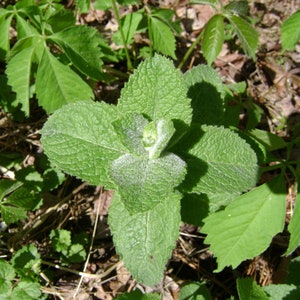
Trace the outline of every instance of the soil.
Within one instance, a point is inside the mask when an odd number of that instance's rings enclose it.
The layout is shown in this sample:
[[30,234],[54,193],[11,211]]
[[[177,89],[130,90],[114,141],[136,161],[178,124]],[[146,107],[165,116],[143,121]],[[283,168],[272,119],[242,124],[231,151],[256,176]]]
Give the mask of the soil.
[[[270,246],[265,252],[251,260],[243,262],[237,269],[227,268],[219,273],[212,273],[216,266],[216,262],[208,246],[203,243],[204,235],[199,233],[199,228],[186,224],[182,224],[176,248],[167,266],[164,280],[161,285],[150,288],[137,283],[126,270],[115,251],[107,222],[107,212],[114,192],[98,187],[93,187],[72,177],[68,178],[59,188],[45,194],[43,207],[31,214],[27,220],[10,228],[8,238],[0,243],[0,257],[11,257],[11,250],[15,250],[26,244],[33,243],[39,250],[44,262],[42,275],[44,279],[43,292],[47,293],[49,299],[101,299],[110,300],[123,293],[135,289],[143,291],[161,291],[165,300],[178,299],[180,288],[185,282],[205,280],[214,299],[226,299],[232,296],[237,299],[236,277],[251,276],[261,285],[283,282],[290,258],[281,256],[287,248],[289,237],[287,232],[277,235]],[[300,8],[300,2],[296,0],[283,1],[259,0],[250,0],[249,4],[251,17],[260,35],[260,44],[255,62],[246,57],[238,47],[232,47],[231,40],[224,43],[223,50],[213,65],[225,83],[232,83],[246,81],[248,93],[255,104],[262,108],[265,114],[260,127],[289,140],[299,134],[300,112],[300,44],[296,46],[295,50],[282,53],[280,41],[280,28],[284,20]],[[2,153],[18,153],[21,159],[19,164],[22,168],[33,165],[38,167],[42,151],[39,132],[47,118],[42,109],[31,103],[31,117],[20,123],[14,120],[2,110],[0,116],[0,145]],[[186,0],[149,0],[148,3],[160,7],[173,8],[182,20],[183,31],[178,40],[177,55],[178,63],[214,12],[208,5],[190,5]],[[84,232],[93,239],[89,251],[90,255],[86,263],[53,267],[59,260],[53,257],[49,239],[49,234],[52,228],[63,228],[75,233]],[[117,23],[113,13],[109,11],[92,10],[89,14],[81,15],[77,21],[98,28],[103,35],[110,38],[113,32],[117,30]],[[95,92],[99,100],[116,103],[126,78],[121,78],[109,85],[102,82],[98,82]],[[295,199],[294,181],[291,176],[288,181],[286,225],[288,224]],[[183,67],[185,71],[200,63],[206,63],[198,47]],[[126,66],[121,64],[110,64],[106,70],[126,70]],[[12,171],[6,172],[1,168],[2,178],[14,176]],[[144,36],[135,36],[137,43],[148,42]],[[241,114],[241,127],[247,115]],[[300,252],[296,250],[293,256],[299,256]],[[299,159],[299,151],[293,154]],[[273,177],[273,172],[266,176]],[[129,12],[125,9],[122,14]]]

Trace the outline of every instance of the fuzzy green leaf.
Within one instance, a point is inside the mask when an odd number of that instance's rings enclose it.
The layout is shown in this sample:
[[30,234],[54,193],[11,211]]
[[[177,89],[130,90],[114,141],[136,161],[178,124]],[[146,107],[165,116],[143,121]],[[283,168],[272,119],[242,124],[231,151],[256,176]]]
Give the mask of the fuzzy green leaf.
[[113,237],[114,242],[117,251],[124,262],[125,266],[137,281],[145,284],[151,286],[158,283],[162,279],[165,266],[169,258],[176,243],[178,237],[180,221],[180,194],[170,194],[159,204],[149,211],[131,215],[125,207],[119,196],[115,194],[109,210],[109,223]]
[[205,26],[204,31],[202,48],[203,54],[209,65],[211,65],[217,57],[221,51],[223,45],[224,39],[224,23],[223,16],[219,14],[216,14],[209,20]]
[[228,129],[220,127],[195,125],[191,131],[185,136],[181,143],[187,147],[188,151],[188,155],[186,158],[188,174],[181,187],[186,191],[202,194],[203,193],[207,194],[210,200],[210,205],[224,205],[225,200],[231,200],[242,192],[251,188],[256,184],[258,168],[256,154],[246,142],[235,133]]
[[204,242],[211,245],[211,250],[217,258],[218,266],[217,272],[221,271],[224,267],[229,266],[235,268],[244,260],[253,258],[263,252],[269,245],[274,235],[282,231],[284,227],[285,213],[285,184],[283,178],[280,176],[268,183],[264,184],[253,190],[237,198],[223,210],[210,215],[204,221],[204,225],[201,230],[201,232],[208,234]]
[[288,255],[292,253],[300,244],[300,221],[299,223],[300,217],[300,190],[297,194],[296,201],[292,218],[288,226],[288,231],[289,231],[291,235],[290,237],[289,246],[285,254],[286,255]]
[[85,26],[75,26],[66,29],[62,31],[56,33],[48,38],[60,45],[63,50],[69,59],[79,71],[88,76],[96,80],[100,80],[102,76],[101,69],[101,52],[99,46],[99,34],[97,30],[91,27]]
[[224,124],[225,112],[225,103],[224,99],[226,94],[230,93],[228,89],[222,82],[221,78],[218,74],[212,67],[205,65],[198,65],[185,73],[184,78],[186,85],[188,89],[188,97],[192,99],[191,105],[193,109],[193,117],[192,122],[194,123],[210,125],[220,125]]
[[[35,52],[42,44],[42,39],[38,36],[32,36],[19,41],[12,50],[11,52],[6,71],[8,78],[8,82],[12,87],[13,91],[17,92],[17,102],[21,104],[21,108],[25,113],[26,117],[30,115],[29,107],[29,100],[31,96],[30,88],[31,72],[31,66],[34,58]],[[19,53],[17,49],[21,50]]]
[[111,176],[116,183],[126,208],[131,214],[147,211],[151,209],[164,200],[182,180],[185,174],[185,163],[177,156],[173,154],[168,154],[156,159],[150,159],[146,157],[139,157],[129,154],[125,154],[112,163],[111,172]]
[[103,103],[96,103],[83,101],[68,105],[57,111],[49,118],[42,130],[42,143],[45,151],[51,162],[62,170],[70,174],[87,181],[91,184],[97,185],[101,184],[111,188],[114,187],[108,174],[111,162],[127,152],[127,149],[120,142],[111,123],[116,115],[116,107]]
[[239,298],[241,300],[268,300],[269,298],[265,293],[262,287],[259,286],[253,279],[254,278],[238,278],[237,281],[237,287]]
[[159,19],[154,16],[153,16],[151,17],[150,18],[150,26],[149,30],[150,40],[151,40],[153,44],[153,48],[160,53],[173,58],[174,59],[176,59],[175,51],[176,47],[176,43],[174,35],[172,31],[168,25],[167,25]]
[[69,103],[81,100],[89,100],[95,97],[90,86],[86,83],[74,72],[67,66],[58,61],[49,51],[47,48],[45,48],[38,70],[36,78],[36,91],[39,103],[48,113],[52,113],[57,109],[68,103]]
[[186,96],[186,89],[182,75],[179,70],[177,70],[169,59],[159,55],[155,55],[152,59],[148,59],[141,63],[134,73],[130,77],[129,81],[122,90],[118,105],[119,111],[122,114],[130,113],[143,114],[147,117],[156,122],[160,119],[171,120],[177,119],[188,125],[191,121],[191,115],[192,111],[190,105],[190,101]]
[[291,15],[288,19],[283,22],[281,30],[282,51],[295,49],[294,48],[300,38],[300,10],[298,10],[298,11]]
[[149,121],[141,115],[131,114],[126,114],[112,123],[119,138],[123,145],[128,149],[130,153],[134,153],[138,155],[143,155],[147,153],[142,142],[144,130]]
[[258,40],[259,36],[258,33],[248,22],[241,18],[235,15],[231,15],[228,19],[234,28],[235,31],[241,43],[241,45],[245,52],[247,56],[248,56],[254,60],[255,60],[255,53],[258,46]]

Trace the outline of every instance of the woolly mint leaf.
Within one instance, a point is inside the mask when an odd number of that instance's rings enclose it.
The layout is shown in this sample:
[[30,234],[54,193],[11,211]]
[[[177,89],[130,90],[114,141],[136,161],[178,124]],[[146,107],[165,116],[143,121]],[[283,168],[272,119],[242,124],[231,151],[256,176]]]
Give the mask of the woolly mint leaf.
[[237,198],[223,210],[210,215],[204,221],[204,225],[201,230],[201,232],[208,234],[204,242],[211,245],[211,250],[217,258],[218,266],[217,272],[221,271],[224,267],[229,266],[235,268],[243,261],[255,257],[264,251],[269,245],[274,235],[282,231],[284,226],[285,216],[285,184],[283,178],[280,176],[268,183],[264,184],[253,190]]
[[150,286],[156,284],[162,279],[165,266],[169,258],[176,243],[178,237],[180,221],[180,195],[171,193],[161,202],[152,209],[148,211],[132,215],[128,211],[125,207],[118,194],[115,194],[111,205],[109,209],[109,222],[115,246],[117,251],[120,255],[126,267],[136,280]]
[[94,98],[93,92],[89,85],[83,81],[80,77],[67,66],[58,61],[49,51],[46,47],[45,49],[36,75],[36,91],[39,103],[48,113],[52,113],[57,109],[68,103],[83,100],[89,100]]
[[283,22],[281,30],[282,50],[283,51],[287,50],[287,49],[291,50],[293,49],[300,38],[300,10],[298,10],[298,11],[291,15],[288,19]]
[[155,55],[153,58],[144,60],[130,77],[129,81],[122,90],[118,106],[120,114],[124,114],[129,113],[142,114],[156,122],[160,119],[170,120],[177,119],[188,125],[191,121],[191,115],[192,111],[190,105],[190,101],[186,96],[186,88],[180,71],[176,69],[170,60],[160,55]]
[[146,153],[145,149],[142,142],[143,134],[145,128],[149,121],[141,115],[131,114],[126,114],[112,123],[117,134],[120,140],[123,144],[129,151],[129,152],[134,153],[138,155],[142,155]]
[[224,99],[226,94],[230,93],[227,87],[223,84],[221,79],[217,72],[211,67],[206,65],[198,65],[185,73],[184,78],[186,85],[188,89],[188,95],[192,100],[191,105],[193,109],[193,123],[212,125],[220,125],[224,124],[225,114],[225,106]]
[[251,57],[254,61],[255,57],[255,52],[257,48],[258,44],[258,40],[259,36],[257,31],[247,22],[241,18],[235,15],[230,15],[228,19],[234,28],[236,33],[247,56]]
[[[13,91],[17,92],[17,102],[22,105],[21,109],[25,112],[26,116],[29,116],[29,100],[31,95],[30,92],[31,67],[34,57],[35,53],[37,49],[42,46],[42,41],[41,37],[37,36],[31,36],[31,37],[23,39],[17,42],[17,43],[11,52],[6,71],[8,78],[8,82],[12,87]],[[17,49],[21,50],[19,53]]]
[[164,201],[164,198],[168,196],[182,180],[185,174],[185,163],[177,156],[173,154],[167,154],[159,158],[154,159],[150,159],[146,157],[139,157],[129,154],[125,154],[112,163],[111,172],[111,176],[117,185],[126,209],[132,214],[146,211],[152,209],[159,203]]
[[153,122],[149,123],[145,128],[143,134],[143,143],[145,147],[145,148],[149,153],[149,157],[150,159],[154,158],[158,158],[167,145],[173,135],[175,131],[172,121],[160,120],[157,123],[157,124]]
[[224,39],[224,25],[223,16],[218,14],[216,14],[209,20],[205,26],[203,39],[203,43],[202,48],[203,54],[209,65],[213,64],[212,63],[217,57],[221,51],[223,45]]
[[223,205],[237,196],[242,192],[248,190],[256,184],[258,168],[256,154],[246,142],[235,133],[228,129],[220,127],[195,125],[189,133],[184,138],[182,142],[188,148],[187,165],[188,174],[181,187],[186,191],[193,192],[200,194],[205,193],[209,198],[211,207],[216,206],[215,209],[221,204]]
[[97,30],[91,27],[85,26],[74,26],[66,29],[50,36],[49,38],[61,46],[67,56],[77,69],[84,74],[98,81],[102,76],[101,69],[101,52],[99,46],[98,48],[100,35]]
[[174,59],[176,59],[175,51],[176,47],[175,38],[169,26],[167,25],[159,19],[154,16],[150,16],[150,24],[149,34],[153,42],[153,48],[157,51],[163,54],[171,57]]
[[116,114],[116,107],[104,103],[82,102],[78,102],[66,106],[55,112],[48,120],[42,130],[42,142],[45,152],[53,164],[68,173],[87,181],[91,184],[97,185],[101,184],[109,188],[115,187],[108,175],[111,162],[127,152],[127,149],[121,143],[111,124]]

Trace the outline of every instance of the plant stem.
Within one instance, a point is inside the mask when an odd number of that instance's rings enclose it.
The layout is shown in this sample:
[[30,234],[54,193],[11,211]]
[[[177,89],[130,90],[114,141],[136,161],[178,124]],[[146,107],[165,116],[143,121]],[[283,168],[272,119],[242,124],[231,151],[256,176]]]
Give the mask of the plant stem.
[[126,57],[127,61],[127,66],[128,70],[132,70],[133,68],[132,63],[130,58],[129,53],[126,42],[125,36],[123,31],[122,22],[121,24],[121,19],[118,8],[116,2],[116,0],[112,0],[112,4],[120,30],[121,36],[123,43]]
[[201,38],[202,38],[203,30],[198,36],[194,42],[192,44],[188,50],[185,54],[182,60],[178,66],[178,69],[181,69],[192,53],[197,44],[199,43]]

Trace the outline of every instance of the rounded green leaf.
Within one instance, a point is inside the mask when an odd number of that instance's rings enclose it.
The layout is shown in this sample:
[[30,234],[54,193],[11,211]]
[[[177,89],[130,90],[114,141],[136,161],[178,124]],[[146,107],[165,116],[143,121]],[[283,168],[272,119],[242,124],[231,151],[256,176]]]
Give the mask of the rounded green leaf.
[[192,111],[190,105],[190,101],[186,96],[186,88],[184,83],[182,74],[177,70],[169,59],[159,55],[155,55],[152,59],[148,59],[141,63],[134,73],[130,77],[129,81],[122,90],[118,106],[120,114],[124,114],[129,113],[142,114],[156,122],[160,119],[173,120],[175,119],[180,120],[186,124],[190,124]]
[[111,123],[115,119],[116,113],[116,107],[104,103],[82,102],[78,102],[73,104],[68,105],[57,111],[48,119],[42,130],[42,144],[45,151],[51,162],[62,170],[69,174],[87,181],[91,184],[98,185],[104,185],[108,188],[113,186],[112,182],[108,174],[111,162],[128,151],[120,142]]

